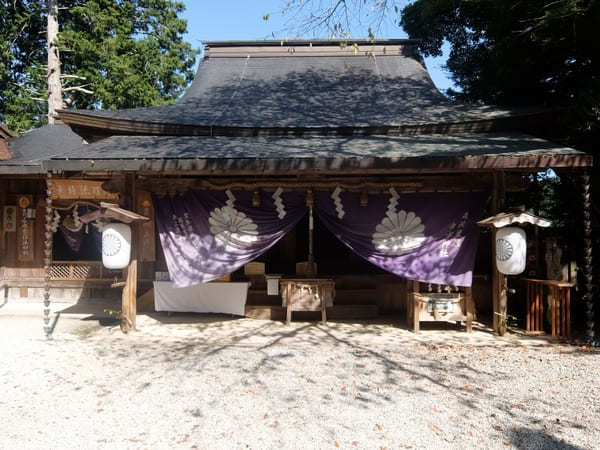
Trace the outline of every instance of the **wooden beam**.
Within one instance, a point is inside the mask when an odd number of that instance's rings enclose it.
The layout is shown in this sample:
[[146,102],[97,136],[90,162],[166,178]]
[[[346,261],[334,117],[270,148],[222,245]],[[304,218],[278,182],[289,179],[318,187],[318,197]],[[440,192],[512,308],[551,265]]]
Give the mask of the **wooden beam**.
[[[275,190],[280,187],[284,189],[326,189],[338,187],[348,191],[375,193],[392,188],[406,193],[417,192],[461,192],[488,191],[492,179],[491,174],[487,173],[480,174],[475,177],[466,177],[462,175],[434,175],[412,176],[408,175],[392,176],[377,176],[369,177],[362,174],[354,176],[338,177],[318,175],[312,175],[300,178],[296,177],[267,177],[260,179],[234,176],[203,178],[180,176],[164,176],[158,177],[151,173],[143,176],[138,182],[139,189],[145,190],[156,193],[166,193],[181,192],[191,189],[212,189],[216,190],[239,189],[252,189]],[[509,185],[512,191],[520,191],[525,190],[525,183],[519,174],[508,176]]]
[[592,156],[579,153],[564,153],[549,152],[541,153],[509,156],[503,155],[479,155],[435,157],[352,157],[339,156],[324,158],[295,157],[245,158],[169,158],[139,159],[130,158],[110,159],[55,159],[43,161],[42,168],[48,171],[95,171],[118,172],[128,171],[149,172],[159,172],[163,174],[181,174],[186,171],[188,175],[249,175],[255,177],[261,175],[295,175],[299,174],[360,175],[437,174],[482,171],[509,170],[527,172],[534,170],[544,170],[549,167],[558,168],[580,168],[592,166]]
[[546,111],[530,112],[517,115],[486,119],[441,123],[437,122],[393,125],[387,124],[366,126],[362,125],[352,126],[239,126],[196,124],[184,124],[172,122],[152,122],[102,116],[84,111],[60,110],[58,115],[62,121],[72,127],[74,131],[88,141],[115,135],[209,136],[244,136],[248,137],[265,136],[359,136],[384,135],[393,136],[443,134],[456,134],[513,131],[527,128],[527,124],[534,125],[550,118],[553,113]]

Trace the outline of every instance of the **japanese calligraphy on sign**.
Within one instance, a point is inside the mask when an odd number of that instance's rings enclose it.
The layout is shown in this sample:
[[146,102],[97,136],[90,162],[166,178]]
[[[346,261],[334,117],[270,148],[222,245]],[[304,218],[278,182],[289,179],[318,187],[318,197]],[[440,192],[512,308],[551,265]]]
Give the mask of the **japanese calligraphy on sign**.
[[81,180],[63,180],[56,179],[52,180],[48,180],[48,184],[52,191],[51,198],[54,200],[60,200],[64,199],[71,200],[109,200],[118,201],[119,195],[116,193],[110,193],[102,188],[103,181]]
[[21,262],[30,262],[34,260],[34,226],[35,222],[27,219],[27,208],[31,206],[33,202],[32,196],[24,195],[19,197],[18,202],[19,206],[17,209],[16,219],[17,231],[16,239],[17,245],[17,260]]
[[140,261],[155,261],[155,230],[154,209],[151,196],[148,192],[141,191],[137,193],[136,204],[136,212],[146,217],[150,218],[150,220],[138,224],[138,257]]
[[16,206],[4,206],[3,213],[3,228],[4,232],[16,232],[17,210]]

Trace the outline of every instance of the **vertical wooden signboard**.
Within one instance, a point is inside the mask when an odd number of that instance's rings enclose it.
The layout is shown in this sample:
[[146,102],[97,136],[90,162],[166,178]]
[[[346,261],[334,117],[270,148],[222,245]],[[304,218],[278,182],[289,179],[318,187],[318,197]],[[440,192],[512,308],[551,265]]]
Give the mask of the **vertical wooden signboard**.
[[151,219],[148,221],[142,222],[137,224],[138,236],[137,242],[138,248],[138,260],[144,262],[152,262],[156,260],[155,241],[155,229],[154,210],[151,196],[149,192],[142,191],[138,191],[136,198],[136,212]]
[[33,197],[30,195],[22,195],[18,197],[17,218],[17,234],[16,238],[17,246],[17,260],[20,262],[32,262],[34,259],[34,227],[35,221],[27,219],[27,208],[34,208],[33,203]]
[[7,233],[16,231],[17,217],[17,210],[16,206],[4,206],[3,211],[3,231]]

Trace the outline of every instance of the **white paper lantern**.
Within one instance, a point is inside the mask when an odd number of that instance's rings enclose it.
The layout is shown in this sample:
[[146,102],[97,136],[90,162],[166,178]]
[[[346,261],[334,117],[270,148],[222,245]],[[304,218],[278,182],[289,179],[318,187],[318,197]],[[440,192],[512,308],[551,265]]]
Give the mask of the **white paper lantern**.
[[500,229],[496,233],[496,264],[499,272],[508,275],[517,275],[524,272],[526,264],[526,234],[521,228],[513,227],[505,227]]
[[129,225],[118,223],[111,223],[104,226],[102,233],[102,257],[103,265],[109,269],[122,269],[128,266],[131,254],[131,229]]

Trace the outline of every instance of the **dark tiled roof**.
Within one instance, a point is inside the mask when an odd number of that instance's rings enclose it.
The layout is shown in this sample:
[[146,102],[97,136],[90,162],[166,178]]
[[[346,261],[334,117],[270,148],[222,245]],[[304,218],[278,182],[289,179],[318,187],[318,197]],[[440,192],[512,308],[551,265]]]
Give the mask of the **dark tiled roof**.
[[[344,127],[384,125],[414,125],[436,123],[450,123],[499,118],[524,113],[483,106],[460,105],[451,102],[436,89],[420,57],[414,54],[414,47],[409,43],[395,47],[396,51],[374,56],[339,51],[340,56],[309,56],[294,57],[291,51],[288,56],[269,57],[252,51],[261,43],[253,42],[233,50],[244,52],[248,48],[248,55],[241,57],[207,57],[200,63],[195,80],[181,99],[173,105],[112,111],[69,111],[91,116],[154,123],[205,126],[258,127]],[[305,42],[303,49],[313,48],[316,53],[321,47],[307,47]]]
[[2,123],[0,123],[0,138],[8,139],[14,136],[12,132],[8,129],[6,125]]
[[27,173],[35,173],[41,171],[41,162],[54,157],[68,157],[69,152],[82,146],[83,142],[82,138],[73,132],[69,126],[62,124],[57,124],[53,125],[47,125],[31,131],[9,141],[9,150],[12,156],[11,159],[0,161],[0,173],[8,173],[12,174]]
[[173,137],[135,136],[115,136],[87,145],[82,146],[66,155],[57,155],[46,166],[53,169],[62,168],[66,170],[161,170],[210,168],[249,169],[261,166],[264,161],[274,162],[280,170],[292,169],[300,161],[304,170],[312,166],[335,171],[336,165],[352,160],[357,161],[361,168],[392,168],[395,161],[401,160],[415,168],[419,167],[422,160],[433,159],[437,160],[486,156],[496,157],[563,156],[584,157],[584,153],[527,135],[519,134],[489,134],[402,136],[336,137]]

